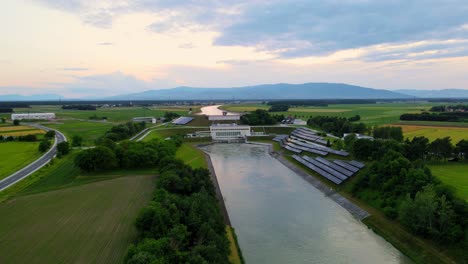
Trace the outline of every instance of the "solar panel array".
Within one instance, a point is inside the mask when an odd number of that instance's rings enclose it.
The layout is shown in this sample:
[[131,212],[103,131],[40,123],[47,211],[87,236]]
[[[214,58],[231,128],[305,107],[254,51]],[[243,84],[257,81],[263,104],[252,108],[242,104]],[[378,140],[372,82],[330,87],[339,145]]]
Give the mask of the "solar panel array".
[[329,180],[336,184],[340,184],[358,172],[360,168],[354,167],[351,163],[362,168],[366,165],[357,161],[349,161],[335,160],[332,162],[328,160],[321,157],[312,158],[305,155],[301,157],[296,155],[291,156],[299,162],[310,169]]
[[277,135],[276,137],[271,140],[275,141],[280,142],[281,140],[289,138],[288,137],[288,135],[286,135],[280,134],[282,135]]
[[172,121],[173,124],[180,125],[185,125],[192,121],[195,118],[191,117],[180,117]]
[[284,148],[292,152],[299,154],[303,151],[298,149],[297,149],[288,145],[285,145]]
[[295,144],[312,149],[318,150],[324,152],[331,153],[337,155],[344,156],[348,156],[349,154],[348,152],[331,149],[331,148],[324,146],[311,142],[308,141],[295,136],[291,136],[291,140],[290,138],[289,141],[294,143]]

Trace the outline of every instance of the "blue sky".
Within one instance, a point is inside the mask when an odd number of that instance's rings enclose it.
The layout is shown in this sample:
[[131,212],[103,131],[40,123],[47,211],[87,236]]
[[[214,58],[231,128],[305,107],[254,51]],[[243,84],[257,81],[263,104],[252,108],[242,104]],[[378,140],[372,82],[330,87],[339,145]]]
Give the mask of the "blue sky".
[[101,96],[180,86],[227,87],[267,83],[340,82],[377,88],[392,89],[408,88],[421,89],[468,88],[468,20],[468,2],[460,0],[434,1],[429,0],[401,1],[336,0],[314,1],[310,0],[284,1],[196,1],[104,0],[100,1],[82,0],[4,0],[0,5],[0,94],[18,94],[57,93],[68,97]]

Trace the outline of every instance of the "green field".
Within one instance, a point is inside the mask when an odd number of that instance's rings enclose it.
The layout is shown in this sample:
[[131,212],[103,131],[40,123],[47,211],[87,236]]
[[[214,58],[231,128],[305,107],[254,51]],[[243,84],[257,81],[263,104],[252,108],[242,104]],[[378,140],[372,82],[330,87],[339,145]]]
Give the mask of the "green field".
[[434,175],[438,177],[442,182],[453,187],[454,187],[457,195],[462,198],[468,201],[468,163],[447,162],[442,164],[430,164],[429,167]]
[[0,179],[4,178],[27,165],[41,156],[41,154],[38,150],[39,142],[0,142]]
[[0,204],[0,263],[120,263],[129,245],[136,238],[136,232],[133,223],[139,210],[149,201],[153,191],[154,177],[150,176],[131,176],[117,178],[64,189],[19,197]]
[[434,139],[450,136],[454,145],[462,139],[468,139],[468,127],[459,127],[437,126],[415,125],[394,125],[402,127],[404,134],[404,136],[411,139],[418,136],[423,136],[427,138],[431,141],[436,140]]
[[[304,120],[314,116],[328,116],[349,117],[357,115],[361,115],[361,121],[370,125],[377,125],[388,124],[398,122],[401,114],[408,113],[418,113],[429,110],[435,104],[423,103],[419,103],[415,104],[411,103],[387,103],[385,104],[342,104],[330,105],[327,107],[291,107],[288,112],[278,112],[274,114],[283,114],[286,116],[291,115]],[[228,105],[222,106],[223,109],[237,112],[252,111],[256,109],[269,109],[269,105],[255,104],[243,104],[239,105]]]
[[[145,116],[162,117],[166,111],[176,112],[181,115],[187,115],[189,110],[190,106],[176,107],[170,107],[166,106],[162,107],[143,107],[139,106],[131,107],[108,107],[90,111],[86,110],[65,110],[60,108],[62,107],[58,105],[50,106],[34,105],[29,108],[16,108],[13,110],[17,113],[26,112],[51,112],[55,113],[57,118],[75,118],[88,120],[91,116],[95,115],[100,118],[107,117],[108,122],[124,122],[129,121],[134,117],[141,117]],[[191,106],[195,112],[199,110],[199,107]]]
[[73,136],[77,135],[83,137],[83,146],[93,146],[96,139],[105,134],[105,132],[111,128],[113,124],[107,123],[101,123],[84,121],[68,120],[64,120],[56,123],[50,123],[44,124],[45,126],[56,129],[63,133],[71,143]]
[[195,145],[190,143],[185,143],[177,150],[176,157],[176,158],[181,159],[186,164],[192,167],[193,168],[207,168],[206,160],[205,159],[204,154],[201,150],[197,149]]

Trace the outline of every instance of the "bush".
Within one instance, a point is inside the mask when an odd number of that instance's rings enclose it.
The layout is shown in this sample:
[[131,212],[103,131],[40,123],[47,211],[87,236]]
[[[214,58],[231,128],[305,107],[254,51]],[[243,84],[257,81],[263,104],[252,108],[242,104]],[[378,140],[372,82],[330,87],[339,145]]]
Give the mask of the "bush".
[[20,120],[16,119],[14,121],[13,119],[13,124],[16,126],[20,125]]
[[70,144],[66,141],[62,142],[57,144],[57,153],[62,156],[68,154],[70,151]]
[[56,134],[57,133],[53,130],[49,130],[49,132],[48,130],[44,136],[45,138],[50,139],[54,138]]
[[78,147],[82,146],[83,138],[81,136],[75,135],[72,138],[72,146],[74,147]]
[[45,140],[41,141],[38,148],[40,152],[46,152],[51,146],[51,142],[48,140]]

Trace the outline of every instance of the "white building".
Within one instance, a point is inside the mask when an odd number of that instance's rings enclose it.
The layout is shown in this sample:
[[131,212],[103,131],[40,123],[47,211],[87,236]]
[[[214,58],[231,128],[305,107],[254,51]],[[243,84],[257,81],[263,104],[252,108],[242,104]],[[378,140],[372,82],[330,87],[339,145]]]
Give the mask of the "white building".
[[19,113],[17,114],[11,114],[11,120],[45,120],[54,119],[55,117],[55,113]]
[[208,116],[208,119],[211,121],[235,121],[240,120],[240,115],[230,115],[224,114],[222,115],[212,115]]
[[139,122],[152,123],[156,123],[156,120],[158,120],[154,117],[135,117],[131,120],[133,120],[133,122]]
[[229,124],[216,124],[210,126],[210,133],[213,140],[218,141],[226,141],[244,139],[248,136],[251,136],[251,130],[250,126],[243,125]]

